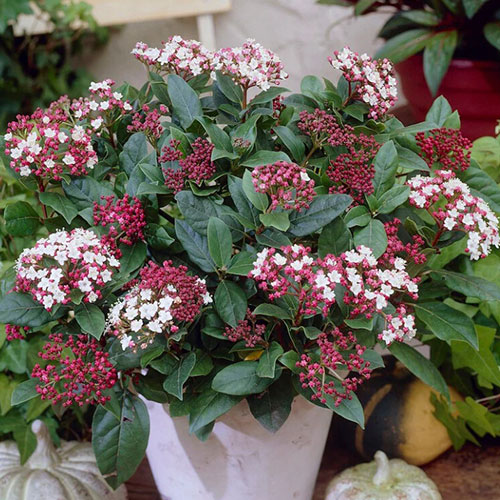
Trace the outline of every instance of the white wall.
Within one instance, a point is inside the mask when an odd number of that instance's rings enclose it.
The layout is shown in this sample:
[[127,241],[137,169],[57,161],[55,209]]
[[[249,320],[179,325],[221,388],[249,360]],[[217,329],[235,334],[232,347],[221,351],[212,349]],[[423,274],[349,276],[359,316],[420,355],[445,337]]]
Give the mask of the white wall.
[[[284,85],[294,91],[299,88],[301,78],[310,73],[337,79],[326,58],[335,50],[347,45],[356,50],[373,54],[380,45],[380,40],[376,40],[376,34],[386,18],[382,15],[376,14],[355,19],[349,18],[351,10],[340,7],[317,5],[314,0],[234,0],[231,12],[215,15],[217,46],[238,46],[247,38],[253,38],[280,55],[290,76]],[[83,63],[98,79],[111,78],[120,83],[125,80],[137,86],[144,81],[144,68],[129,54],[136,41],[143,41],[156,47],[170,35],[178,34],[186,38],[197,38],[196,22],[194,18],[179,19],[130,24],[114,32],[108,45],[99,52],[87,58]],[[136,3],[140,9],[140,0]]]

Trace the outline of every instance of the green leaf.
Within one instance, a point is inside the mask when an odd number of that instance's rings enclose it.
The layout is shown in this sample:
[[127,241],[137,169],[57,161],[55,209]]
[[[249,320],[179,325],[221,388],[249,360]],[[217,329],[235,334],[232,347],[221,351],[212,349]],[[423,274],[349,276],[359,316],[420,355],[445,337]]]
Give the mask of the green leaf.
[[432,277],[437,277],[442,279],[447,287],[464,295],[467,297],[475,297],[487,301],[500,300],[500,287],[492,282],[478,277],[441,269],[432,273]]
[[439,96],[433,103],[426,116],[426,122],[435,123],[438,127],[442,127],[447,118],[452,114],[452,110],[450,105],[444,96]]
[[259,224],[258,213],[254,205],[250,201],[243,190],[242,179],[234,176],[228,176],[228,186],[231,197],[237,209],[239,214],[249,221],[247,224],[251,224],[253,229],[257,228]]
[[459,341],[466,342],[476,349],[478,349],[478,339],[472,321],[464,314],[440,302],[427,302],[425,303],[413,304],[418,319],[424,322],[436,337],[449,343],[454,340]]
[[287,231],[290,226],[289,216],[287,212],[272,212],[265,214],[260,214],[259,218],[263,225],[267,227],[273,227],[281,231]]
[[207,229],[208,247],[210,255],[216,265],[220,268],[227,265],[231,259],[232,249],[232,239],[230,230],[222,220],[214,217],[210,217]]
[[260,93],[256,96],[250,101],[250,105],[253,106],[267,103],[286,92],[289,92],[289,89],[282,87],[272,87],[267,90]]
[[215,264],[211,258],[208,247],[208,241],[206,237],[199,234],[188,224],[184,221],[176,219],[175,224],[175,232],[184,249],[188,254],[190,259],[204,271],[207,272],[213,272],[215,269]]
[[20,326],[27,326],[31,328],[37,328],[51,321],[51,316],[40,303],[34,301],[30,295],[17,292],[11,292],[0,299],[0,322],[12,324]]
[[500,369],[492,350],[491,346],[494,340],[496,333],[496,329],[475,325],[478,338],[479,349],[477,350],[463,342],[451,342],[452,361],[454,369],[466,368],[475,372],[486,380],[500,387]]
[[250,167],[255,167],[263,165],[272,164],[278,161],[284,161],[289,162],[291,161],[288,155],[281,151],[274,151],[260,150],[250,157],[242,162],[240,165]]
[[408,20],[416,24],[424,26],[436,26],[440,23],[441,19],[436,13],[428,11],[414,9],[416,10],[400,11],[400,17]]
[[423,50],[429,39],[434,35],[434,30],[418,28],[405,31],[389,39],[381,49],[376,52],[375,57],[378,58],[387,58],[396,64]]
[[285,246],[292,245],[290,241],[283,233],[278,231],[274,229],[268,229],[263,232],[256,235],[256,239],[259,244],[262,245],[275,248],[282,248],[280,247]]
[[269,202],[267,195],[263,193],[257,193],[255,189],[250,171],[245,170],[242,181],[242,187],[245,194],[252,204],[259,210],[263,212],[268,208]]
[[13,431],[13,436],[18,446],[19,451],[20,455],[20,465],[22,465],[26,462],[36,449],[37,444],[37,440],[35,435],[31,429],[29,425],[23,424],[16,427]]
[[233,148],[232,146],[230,137],[220,127],[213,123],[206,117],[198,117],[197,120],[202,125],[209,136],[211,141],[217,149],[226,151],[232,153]]
[[67,223],[70,224],[74,218],[78,215],[78,210],[70,200],[58,193],[47,192],[39,193],[39,198],[41,202],[45,205],[50,207],[63,216]]
[[372,249],[375,258],[379,258],[386,250],[388,241],[384,226],[382,222],[373,218],[372,221],[365,227],[357,231],[354,235],[354,242],[355,246],[363,245]]
[[395,175],[397,171],[398,163],[398,158],[397,151],[394,145],[393,141],[388,141],[380,148],[374,160],[375,176],[374,174],[373,185],[374,190],[373,194],[376,198],[380,198],[382,194],[392,187],[395,181]]
[[[340,255],[341,253],[350,249],[352,242],[352,238],[351,234],[343,220],[339,217],[324,227],[319,237],[318,244],[318,251],[321,258],[323,258],[328,254]],[[347,213],[351,213],[354,209],[353,209]]]
[[173,110],[178,117],[183,128],[186,129],[191,125],[196,118],[203,116],[202,107],[198,95],[182,78],[174,74],[170,74],[168,77],[168,94],[172,103]]
[[[119,156],[119,162],[122,169],[130,176],[135,167],[137,167],[148,154],[146,136],[141,132],[132,134],[125,144],[122,151]],[[99,199],[93,200],[99,202]]]
[[274,304],[262,303],[257,306],[253,312],[254,315],[258,315],[265,316],[282,319],[283,320],[288,319],[292,319],[290,312]]
[[190,375],[192,377],[204,376],[209,374],[212,370],[214,365],[211,357],[209,353],[200,349],[196,349],[196,363]]
[[227,412],[242,400],[241,397],[229,395],[214,391],[213,389],[206,389],[202,394],[196,397],[190,406],[189,421],[189,432],[194,433]]
[[471,19],[476,13],[488,0],[462,0],[465,12],[468,18]]
[[41,382],[37,379],[33,378],[25,381],[18,385],[14,390],[12,394],[11,400],[11,404],[15,406],[16,405],[23,403],[39,396],[38,392],[36,390],[36,386]]
[[299,212],[295,211],[290,215],[291,226],[289,232],[298,237],[310,235],[328,224],[345,211],[352,201],[349,196],[341,194],[330,194],[326,195],[317,195],[313,200],[308,208]]
[[351,392],[351,399],[343,399],[337,407],[335,404],[335,398],[329,395],[325,394],[326,404],[329,408],[342,417],[358,424],[363,430],[365,425],[363,408],[359,400],[355,394]]
[[243,92],[241,86],[235,83],[231,77],[220,72],[216,70],[216,83],[219,88],[224,95],[231,101],[238,104],[241,104],[243,97]]
[[439,371],[433,363],[414,348],[401,342],[393,342],[389,347],[390,352],[401,362],[405,365],[408,370],[428,385],[443,395],[449,400],[450,398],[448,387],[445,381]]
[[29,203],[22,201],[18,201],[18,202],[7,205],[4,211],[5,227],[6,231],[13,236],[31,236],[35,234],[40,224],[40,217],[34,209]]
[[382,214],[388,214],[392,212],[404,203],[405,203],[409,196],[410,190],[409,186],[401,185],[395,185],[387,191],[377,200],[378,204],[377,213]]
[[133,245],[122,245],[120,249],[122,253],[122,256],[120,260],[120,274],[124,276],[129,274],[141,267],[145,260],[147,255],[147,248],[146,244],[142,241],[137,240]]
[[427,164],[418,154],[411,150],[396,143],[395,145],[398,156],[399,162],[399,167],[407,170],[414,171],[424,171],[428,172],[430,170]]
[[355,318],[351,319],[347,319],[343,322],[348,326],[353,329],[361,329],[371,331],[373,330],[373,318],[369,319],[365,318]]
[[370,222],[372,218],[368,208],[363,205],[358,205],[349,210],[344,218],[345,225],[349,228],[359,226],[364,227]]
[[288,149],[292,155],[293,159],[294,159],[298,162],[302,161],[303,157],[304,157],[305,147],[303,143],[289,128],[282,126],[274,127],[274,131],[279,138]]
[[191,374],[196,363],[196,355],[193,351],[180,359],[175,369],[165,380],[163,384],[163,388],[167,393],[171,394],[181,400],[183,399],[183,388],[185,383]]
[[110,189],[106,183],[96,181],[96,180],[88,176],[84,176],[78,178],[72,179],[69,184],[63,183],[63,189],[70,200],[74,203],[78,210],[82,210],[89,207],[93,207],[93,202],[99,202],[103,196],[115,196],[115,193]]
[[354,12],[356,16],[358,16],[362,14],[369,9],[372,5],[376,3],[377,0],[358,0],[360,1],[356,2]]
[[463,172],[458,173],[458,177],[470,187],[472,194],[481,198],[486,201],[492,210],[498,213],[500,212],[500,188],[497,184],[487,173],[480,169],[476,162],[473,159],[469,168]]
[[267,348],[259,359],[257,368],[256,373],[259,377],[271,378],[275,377],[276,364],[277,360],[283,353],[283,349],[279,343],[273,341],[269,347]]
[[240,139],[249,143],[248,146],[249,151],[253,146],[257,137],[257,133],[256,124],[259,119],[262,115],[256,113],[232,131],[231,136],[234,143],[234,139]]
[[149,437],[149,418],[146,406],[139,398],[127,392],[120,397],[120,413],[118,418],[102,406],[98,406],[94,414],[92,425],[92,444],[98,466],[101,473],[112,487],[116,488],[131,477],[143,459]]
[[500,21],[491,22],[487,23],[484,27],[484,35],[488,42],[492,45],[498,50],[500,50]]
[[222,280],[219,284],[214,295],[215,307],[222,320],[233,327],[237,326],[238,321],[243,320],[246,314],[247,306],[247,301],[245,293],[236,283],[226,280]]
[[75,318],[84,333],[89,334],[99,340],[105,328],[105,318],[104,314],[98,306],[84,302],[75,309]]
[[251,413],[262,426],[269,431],[274,433],[280,429],[287,419],[291,411],[291,407],[295,396],[290,379],[282,375],[278,381],[271,385],[266,391],[259,395],[251,396],[247,399]]
[[212,382],[212,390],[226,394],[241,396],[260,393],[266,389],[274,380],[270,378],[262,378],[257,375],[258,362],[243,361],[229,365],[216,374]]
[[435,34],[427,43],[424,52],[423,59],[425,79],[433,96],[435,96],[443,78],[447,71],[458,42],[458,32],[455,30],[448,30]]
[[248,273],[254,268],[253,264],[256,258],[255,254],[251,252],[242,251],[232,257],[227,270],[227,273],[234,275],[244,276],[248,276]]

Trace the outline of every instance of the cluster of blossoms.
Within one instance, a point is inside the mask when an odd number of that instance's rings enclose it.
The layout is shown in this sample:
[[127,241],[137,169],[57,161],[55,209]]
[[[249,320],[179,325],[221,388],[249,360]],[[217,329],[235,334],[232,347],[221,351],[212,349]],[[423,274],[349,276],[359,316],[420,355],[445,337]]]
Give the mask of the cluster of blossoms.
[[253,87],[257,87],[263,90],[268,90],[272,84],[279,85],[280,81],[288,77],[283,68],[283,64],[278,56],[252,39],[248,39],[241,47],[227,48],[222,48],[213,54],[212,65],[212,78],[216,78],[215,71],[219,71],[232,77],[234,81],[247,89]]
[[212,298],[208,292],[204,281],[195,276],[188,275],[186,266],[174,267],[170,261],[165,261],[162,267],[151,261],[140,272],[140,279],[139,284],[133,287],[125,296],[112,307],[108,317],[106,331],[113,335],[117,336],[124,350],[128,348],[134,349],[138,346],[144,349],[150,343],[154,341],[156,335],[163,333],[167,335],[178,333],[180,325],[187,324],[193,321],[200,312],[203,306],[212,302]]
[[207,49],[199,42],[195,40],[185,40],[178,36],[172,36],[164,43],[162,48],[149,47],[146,43],[138,42],[132,52],[137,59],[148,66],[153,66],[158,72],[175,73],[186,79],[196,76],[205,72],[211,71],[212,67],[212,63],[213,53]]
[[95,132],[99,132],[103,125],[110,126],[117,117],[129,112],[133,109],[128,100],[124,100],[122,93],[112,90],[115,83],[111,78],[100,82],[92,82],[89,88],[91,97],[80,98],[71,102],[71,109],[77,119],[87,118],[90,122],[91,127]]
[[10,166],[23,177],[33,175],[41,179],[46,179],[58,181],[64,173],[76,176],[86,175],[97,164],[97,155],[92,146],[92,130],[80,125],[75,124],[68,113],[63,107],[67,100],[63,97],[46,110],[37,109],[32,115],[17,115],[17,121],[9,123],[5,137],[5,154],[11,157]]
[[416,264],[423,264],[427,261],[427,257],[422,251],[425,246],[425,242],[421,236],[417,235],[413,235],[411,238],[411,242],[404,244],[398,236],[398,230],[401,223],[399,219],[396,218],[384,224],[384,228],[386,233],[388,242],[386,250],[383,255],[379,258],[379,263],[380,262],[387,266],[393,266],[397,257],[404,256],[405,260],[414,262]]
[[[318,361],[314,361],[309,355],[303,353],[296,366],[302,370],[299,375],[301,384],[304,389],[310,388],[313,392],[311,400],[318,400],[324,404],[328,403],[326,397],[334,398],[334,405],[338,406],[345,399],[350,399],[350,393],[356,390],[362,382],[370,377],[370,363],[362,358],[366,348],[357,343],[356,338],[351,332],[343,333],[339,328],[335,328],[332,332],[320,334],[316,340],[320,352]],[[344,378],[340,377],[337,373],[339,369],[353,373],[357,371],[357,375],[350,375]]]
[[[249,276],[259,283],[259,287],[267,293],[271,301],[286,295],[294,296],[299,304],[296,319],[306,315],[316,314],[321,311],[325,316],[336,300],[335,289],[338,284],[342,285],[346,290],[343,298],[344,304],[351,307],[350,315],[352,318],[361,315],[369,319],[376,312],[381,312],[388,307],[391,297],[399,292],[408,294],[413,300],[418,298],[418,278],[412,279],[405,270],[406,261],[399,257],[394,258],[392,267],[383,270],[369,247],[360,246],[355,250],[345,252],[338,257],[328,254],[324,259],[314,258],[310,255],[310,248],[299,245],[281,247],[281,253],[273,248],[266,248],[259,252]],[[415,336],[414,319],[404,308],[398,308],[394,316],[388,317],[386,328],[380,336],[386,343]],[[396,317],[402,323],[397,327]]]
[[[485,201],[471,194],[468,186],[457,178],[452,170],[437,170],[434,177],[423,176],[419,175],[407,180],[410,190],[409,203],[416,207],[428,210],[438,224],[438,232],[436,236],[435,243],[439,242],[439,238],[445,230],[451,231],[455,230],[464,231],[467,236],[467,246],[466,250],[470,255],[471,261],[486,257],[490,252],[492,246],[499,248],[500,242],[498,227],[498,219]],[[446,199],[446,205],[434,206],[442,197]]]
[[225,328],[224,334],[231,342],[245,341],[245,346],[251,348],[255,347],[260,342],[262,342],[266,327],[266,325],[262,323],[257,323],[257,317],[248,309],[245,319],[239,321],[235,328],[229,327]]
[[90,230],[78,228],[70,232],[60,231],[51,234],[46,238],[38,240],[34,247],[26,249],[20,255],[16,263],[17,276],[14,290],[31,294],[35,301],[43,305],[46,310],[50,311],[55,304],[66,304],[71,301],[71,291],[78,290],[82,293],[84,302],[94,302],[102,297],[101,289],[110,281],[120,265],[111,248]]
[[252,172],[252,179],[256,192],[267,194],[271,199],[271,210],[281,207],[285,210],[300,210],[309,208],[309,204],[313,199],[315,195],[314,187],[315,183],[309,176],[305,168],[294,163],[290,163],[285,161],[279,161],[272,164],[262,165],[255,168]]
[[388,59],[374,60],[366,54],[360,55],[346,47],[341,51],[334,51],[334,57],[329,58],[330,64],[336,69],[341,71],[348,82],[354,86],[351,89],[351,99],[360,99],[370,106],[369,116],[375,119],[382,118],[395,103],[397,99],[397,85],[392,64]]
[[113,387],[117,380],[117,371],[109,360],[109,353],[101,351],[96,340],[85,335],[80,335],[76,337],[70,336],[65,341],[61,333],[49,334],[50,341],[44,345],[43,350],[38,356],[44,360],[56,362],[46,364],[45,368],[37,364],[33,367],[31,377],[39,379],[40,383],[36,386],[36,390],[41,396],[41,400],[52,400],[53,404],[60,402],[64,408],[75,404],[79,406],[86,404],[104,404],[111,398],[105,395],[105,391]]
[[459,130],[447,128],[439,128],[428,131],[427,133],[419,131],[416,135],[416,141],[421,150],[420,156],[424,159],[431,169],[435,163],[439,163],[442,170],[452,170],[456,172],[465,171],[470,165],[472,142],[467,138],[463,136]]
[[148,105],[144,104],[141,109],[141,111],[136,113],[133,115],[131,124],[127,126],[128,132],[143,132],[153,144],[160,138],[163,132],[163,128],[160,122],[161,116],[167,113],[167,107],[161,104],[158,109],[151,109]]
[[373,160],[381,145],[373,137],[362,134],[357,135],[352,127],[348,125],[341,126],[335,117],[323,110],[316,109],[312,112],[302,111],[297,126],[299,130],[311,138],[313,150],[328,145],[335,148],[342,148],[335,160],[331,161],[326,173],[334,184],[330,189],[330,193],[340,193],[349,194],[353,199],[355,203],[363,203],[365,195],[373,194],[373,187],[372,183],[375,173]]
[[[5,327],[6,340],[11,341],[19,339],[24,339],[27,332],[29,330],[28,327],[22,327],[14,325],[8,324],[6,324]],[[24,330],[24,334],[23,332],[22,330]]]
[[159,158],[159,163],[178,162],[178,168],[171,167],[163,169],[165,180],[165,184],[168,188],[172,189],[175,194],[183,189],[186,180],[191,180],[199,185],[205,180],[209,180],[215,173],[216,167],[211,157],[214,145],[204,138],[198,137],[191,145],[192,153],[186,155],[179,149],[180,141],[176,140],[171,140],[169,146],[165,146],[162,150],[162,154]]
[[[115,197],[111,195],[101,198],[106,202],[103,206],[94,201],[93,217],[95,225],[110,226],[108,238],[118,238],[119,241],[127,245],[131,245],[136,241],[145,239],[143,231],[146,225],[146,220],[144,211],[140,201],[137,197],[130,198],[126,193],[123,198],[115,201]],[[115,224],[120,228],[120,234],[115,226]]]

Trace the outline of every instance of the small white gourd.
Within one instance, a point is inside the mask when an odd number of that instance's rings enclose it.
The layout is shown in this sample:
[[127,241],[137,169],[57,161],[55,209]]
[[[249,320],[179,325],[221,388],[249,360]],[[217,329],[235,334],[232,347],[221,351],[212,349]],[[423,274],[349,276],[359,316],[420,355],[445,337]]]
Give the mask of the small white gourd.
[[345,470],[333,479],[328,486],[325,500],[441,500],[442,498],[434,482],[428,478],[424,472],[416,466],[410,465],[400,459],[389,460],[383,451],[376,451],[375,456],[375,461],[361,464]]
[[32,423],[32,429],[37,438],[37,446],[35,451],[24,465],[20,465],[20,458],[17,446],[14,441],[8,441],[0,442],[0,499],[5,500],[127,500],[126,488],[122,486],[115,491],[108,486],[98,469],[92,448],[89,443],[71,442],[62,441],[60,446],[57,450],[53,444],[45,424],[39,420]]

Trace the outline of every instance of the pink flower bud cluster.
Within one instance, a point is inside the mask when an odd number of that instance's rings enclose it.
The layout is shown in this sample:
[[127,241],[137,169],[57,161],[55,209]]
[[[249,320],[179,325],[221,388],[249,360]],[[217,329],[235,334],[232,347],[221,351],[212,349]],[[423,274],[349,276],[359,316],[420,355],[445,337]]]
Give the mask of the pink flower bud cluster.
[[[6,341],[11,341],[19,339],[24,339],[26,334],[29,329],[28,327],[22,327],[14,325],[9,324],[5,324]],[[24,334],[23,332],[22,330],[24,330]]]
[[43,351],[38,353],[39,357],[49,362],[44,368],[37,363],[32,370],[32,377],[40,380],[35,389],[41,396],[41,400],[50,400],[55,404],[60,402],[64,408],[73,405],[83,406],[85,404],[104,404],[111,398],[104,393],[113,387],[117,381],[117,371],[109,360],[109,354],[101,351],[96,340],[85,335],[81,335],[77,337],[69,336],[65,342],[62,333],[49,334],[50,341],[44,345]]
[[285,73],[283,64],[278,56],[252,39],[248,39],[241,47],[227,48],[223,48],[214,53],[212,63],[212,79],[216,78],[215,70],[227,75],[231,76],[234,81],[247,89],[253,87],[257,87],[263,90],[268,90],[272,84],[279,85],[280,81],[288,77],[287,73]]
[[91,97],[80,98],[71,102],[71,109],[77,119],[88,118],[92,129],[96,132],[100,131],[104,123],[110,126],[117,117],[133,110],[128,100],[124,100],[122,93],[112,90],[115,83],[112,79],[107,79],[100,82],[92,82],[89,88]]
[[178,36],[172,36],[164,43],[162,48],[149,47],[145,42],[138,42],[132,52],[137,59],[146,65],[154,67],[158,72],[171,73],[175,73],[186,79],[188,79],[211,70],[213,53],[196,40],[185,40]]
[[232,342],[245,341],[245,347],[252,348],[263,341],[263,337],[267,326],[263,323],[257,323],[257,317],[248,309],[245,319],[239,321],[236,328],[234,328],[227,326],[223,334]]
[[17,274],[16,279],[15,291],[31,294],[34,300],[42,304],[47,311],[51,311],[54,305],[71,303],[71,293],[78,290],[83,296],[83,301],[91,303],[96,301],[102,297],[101,289],[111,281],[113,274],[120,268],[120,263],[108,246],[104,244],[99,237],[89,230],[78,228],[70,232],[60,231],[51,234],[46,238],[38,240],[34,247],[26,249],[20,255],[16,263]]
[[[438,230],[436,242],[445,230],[451,231],[456,230],[465,232],[467,236],[467,245],[466,252],[470,254],[470,259],[475,260],[486,257],[491,251],[491,247],[500,247],[500,241],[498,227],[498,219],[489,206],[484,200],[471,194],[468,186],[457,178],[454,172],[450,170],[437,170],[434,177],[417,175],[406,182],[411,188],[409,199],[410,204],[416,207],[428,210],[437,222]],[[436,204],[443,199],[447,200],[445,204]]]
[[271,199],[271,210],[275,210],[279,207],[285,210],[295,210],[300,211],[308,208],[315,195],[314,187],[315,183],[309,176],[305,168],[294,163],[290,163],[285,161],[279,161],[272,164],[257,166],[252,172],[252,179],[255,190],[259,193],[267,194]]
[[62,110],[60,106],[53,106],[45,111],[38,109],[31,115],[17,115],[17,121],[9,123],[5,137],[5,154],[11,158],[10,166],[23,177],[33,175],[38,178],[59,181],[64,173],[76,176],[86,175],[97,164],[97,155],[92,146],[92,130],[83,125],[76,125],[71,119],[70,115]]
[[351,84],[350,93],[350,99],[359,99],[365,103],[370,107],[369,116],[374,119],[378,119],[384,116],[395,103],[397,99],[397,84],[392,63],[388,59],[374,60],[366,54],[360,55],[346,47],[341,51],[334,51],[334,57],[329,57],[330,64],[336,69],[341,70],[346,80]]
[[134,114],[132,120],[131,124],[127,126],[127,130],[132,133],[137,132],[143,132],[153,144],[160,138],[163,132],[163,128],[160,121],[161,117],[168,111],[166,106],[160,104],[159,109],[151,109],[148,105],[144,104],[141,109],[141,111]]
[[300,120],[296,123],[299,130],[310,137],[314,147],[320,147],[327,143],[334,147],[344,144],[348,140],[348,136],[354,133],[354,129],[348,125],[341,126],[335,117],[323,110],[316,108],[313,112],[303,111],[299,114]]
[[118,337],[123,350],[129,348],[134,349],[138,346],[143,349],[155,339],[156,335],[163,333],[168,336],[175,334],[181,326],[192,322],[200,312],[203,306],[212,302],[212,298],[208,292],[204,281],[195,276],[188,275],[186,266],[174,267],[171,261],[165,261],[162,267],[151,261],[140,272],[140,282],[136,286],[111,308],[107,321],[107,332]]
[[[94,225],[111,226],[109,235],[114,238],[127,245],[132,245],[134,242],[145,239],[143,230],[147,224],[144,211],[140,201],[137,197],[130,198],[126,193],[123,198],[115,200],[115,196],[106,196],[101,198],[106,202],[103,206],[94,201],[93,217],[94,217]],[[120,229],[120,233],[118,233],[116,225]]]
[[[355,391],[362,382],[370,377],[370,363],[362,358],[366,348],[357,343],[356,339],[352,332],[343,333],[339,328],[335,328],[332,332],[320,334],[316,340],[319,351],[319,360],[314,362],[308,354],[302,354],[301,359],[295,365],[302,370],[299,375],[303,389],[311,389],[313,393],[310,399],[319,401],[323,404],[328,403],[326,397],[335,398],[334,405],[339,406],[344,399],[351,399],[350,393]],[[339,370],[351,372],[349,376],[343,378],[337,374]]]
[[412,241],[404,244],[398,236],[398,230],[401,223],[399,219],[396,218],[384,224],[384,228],[387,236],[388,242],[386,250],[379,260],[387,266],[393,266],[397,257],[402,257],[407,261],[411,261],[418,265],[425,264],[427,260],[426,255],[422,251],[425,247],[425,242],[422,237],[418,235],[414,235],[411,237]]
[[456,172],[465,171],[470,165],[472,142],[467,138],[463,136],[459,130],[447,128],[438,128],[426,132],[418,132],[415,137],[417,144],[421,150],[420,155],[426,162],[431,169],[435,164],[439,164],[439,168],[445,170],[452,170]]
[[175,194],[183,190],[186,180],[191,180],[200,185],[204,180],[208,180],[215,174],[216,168],[215,164],[211,158],[214,145],[204,138],[199,137],[191,144],[192,152],[186,156],[178,149],[181,141],[175,140],[171,140],[169,146],[165,146],[162,150],[162,154],[159,158],[159,163],[164,163],[172,161],[178,161],[180,167],[176,169],[171,167],[163,169],[165,177],[165,185],[174,191]]
[[[266,248],[257,254],[253,269],[249,274],[268,295],[271,302],[286,295],[294,297],[299,305],[295,320],[299,319],[304,315],[327,314],[331,306],[336,302],[335,289],[338,283],[346,289],[343,299],[345,305],[350,307],[350,317],[363,316],[369,320],[375,312],[382,313],[389,305],[394,296],[403,292],[413,299],[418,299],[418,278],[412,279],[405,270],[406,262],[400,257],[395,258],[392,266],[384,269],[374,256],[372,250],[362,245],[337,257],[333,255],[327,255],[324,259],[314,258],[310,255],[310,249],[301,245],[294,245],[280,248],[282,253],[273,248]],[[417,332],[406,325],[402,329],[406,337],[411,338]],[[389,339],[392,332],[385,329],[382,335]],[[400,336],[393,336],[393,340],[400,340]]]

